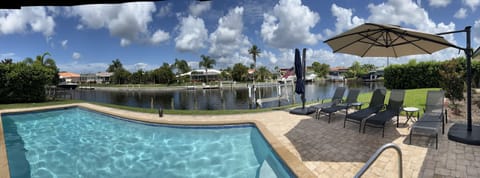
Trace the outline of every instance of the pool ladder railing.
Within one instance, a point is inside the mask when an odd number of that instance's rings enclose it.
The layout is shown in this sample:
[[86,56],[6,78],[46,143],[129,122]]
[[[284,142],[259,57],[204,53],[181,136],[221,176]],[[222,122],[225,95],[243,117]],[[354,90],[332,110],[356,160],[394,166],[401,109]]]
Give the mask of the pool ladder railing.
[[384,151],[390,148],[391,148],[395,149],[398,155],[398,163],[399,177],[402,178],[403,178],[402,155],[402,153],[400,147],[393,143],[388,143],[377,149],[377,150],[370,158],[365,164],[357,173],[354,177],[356,178],[360,178],[369,168],[377,159]]

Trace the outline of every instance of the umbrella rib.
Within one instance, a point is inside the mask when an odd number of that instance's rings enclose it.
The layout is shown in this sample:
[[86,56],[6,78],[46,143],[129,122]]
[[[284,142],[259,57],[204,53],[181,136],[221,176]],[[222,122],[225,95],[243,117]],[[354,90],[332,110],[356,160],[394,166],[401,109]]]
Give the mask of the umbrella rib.
[[[368,49],[367,48],[361,56],[362,57],[364,57],[369,50],[373,47],[373,44],[369,46]],[[378,39],[373,40],[369,38],[371,40],[375,42],[379,41],[378,40],[381,36],[381,35],[376,38]]]
[[[425,53],[432,54],[431,52],[419,46],[412,41],[408,41],[404,36],[404,35],[397,32],[393,32],[395,33],[401,38],[403,39],[410,44],[411,44],[421,50],[425,52]],[[421,39],[416,40],[419,41],[423,39]],[[411,35],[409,34],[409,36],[413,36]]]
[[[377,40],[369,38],[371,35],[369,36],[361,33],[369,32],[371,31],[361,31],[363,32],[354,33],[347,35],[341,36],[344,37],[355,34],[355,35],[359,35],[363,37],[363,38],[353,41],[352,42],[345,45],[338,49],[333,51],[335,53],[342,50],[343,49],[355,43],[359,42],[371,45],[376,45],[375,43],[378,43]],[[365,38],[373,42],[373,43],[371,43],[363,41],[361,40],[365,39]],[[380,30],[373,30],[370,32],[375,32],[372,35],[380,32]],[[326,42],[331,40],[332,39],[325,41]]]

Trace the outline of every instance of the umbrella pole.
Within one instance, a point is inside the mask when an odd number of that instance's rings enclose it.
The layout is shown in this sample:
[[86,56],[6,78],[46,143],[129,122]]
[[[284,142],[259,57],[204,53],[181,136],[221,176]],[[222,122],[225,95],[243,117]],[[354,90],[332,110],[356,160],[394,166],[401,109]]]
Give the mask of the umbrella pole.
[[[302,68],[303,66],[302,78],[304,85],[305,83],[305,78],[306,74],[305,76],[306,70],[306,48],[303,48],[302,61],[303,64]],[[306,108],[305,107],[306,98],[305,97],[305,88],[304,91],[301,95],[302,103],[302,109]]]

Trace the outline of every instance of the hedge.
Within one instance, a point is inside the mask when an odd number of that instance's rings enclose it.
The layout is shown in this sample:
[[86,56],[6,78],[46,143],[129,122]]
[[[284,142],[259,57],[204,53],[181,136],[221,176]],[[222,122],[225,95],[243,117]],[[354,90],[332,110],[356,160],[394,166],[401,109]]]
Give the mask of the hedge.
[[[391,65],[385,68],[384,73],[385,82],[384,84],[386,88],[393,89],[405,89],[428,88],[440,88],[440,79],[439,70],[442,69],[445,62],[440,62],[431,61],[427,62],[422,62],[415,64]],[[480,79],[480,64],[477,60],[472,63],[472,87],[479,87]],[[457,67],[457,71],[466,71],[466,62],[465,58],[456,58],[460,61]],[[466,75],[464,78],[466,79]]]

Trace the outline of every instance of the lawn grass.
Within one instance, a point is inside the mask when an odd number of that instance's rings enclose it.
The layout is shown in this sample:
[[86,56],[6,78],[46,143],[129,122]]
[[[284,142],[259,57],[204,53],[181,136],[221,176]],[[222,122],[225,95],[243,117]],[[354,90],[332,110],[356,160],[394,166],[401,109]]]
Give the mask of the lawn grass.
[[[301,105],[301,102],[293,105],[287,105],[279,107],[271,108],[252,109],[224,110],[164,110],[164,114],[189,115],[217,115],[234,114],[255,113],[271,111],[276,110],[284,110],[288,108],[297,107]],[[424,88],[420,89],[412,89],[406,90],[404,105],[406,107],[415,107],[419,108],[421,113],[423,113],[423,108],[425,107],[426,99],[426,94],[428,90],[439,90],[439,88]],[[28,103],[6,104],[0,104],[0,109],[26,108],[33,107],[48,106],[55,105],[76,103],[85,102],[81,100],[61,100],[57,101],[52,101],[40,103]],[[100,103],[92,103],[99,105],[114,108],[138,112],[151,113],[158,113],[158,109],[142,108],[127,106],[110,104]],[[358,96],[358,101],[364,103],[363,108],[368,107],[372,93],[363,93]],[[387,91],[387,95],[385,99],[385,104],[387,104],[390,93],[390,91]],[[311,104],[309,101],[307,104]],[[402,111],[402,115],[404,114]]]
[[[420,109],[420,114],[424,113],[423,112],[423,108],[425,108],[426,100],[426,95],[427,91],[432,90],[440,90],[440,88],[424,88],[420,89],[410,89],[406,90],[404,102],[404,107],[415,107]],[[359,95],[358,100],[360,102],[366,103],[361,107],[364,108],[368,107],[368,103],[369,103],[373,92],[369,92],[371,93],[364,93]],[[388,104],[388,100],[390,95],[391,90],[387,90],[387,94],[385,100],[385,104]],[[404,114],[403,111],[402,114]]]

